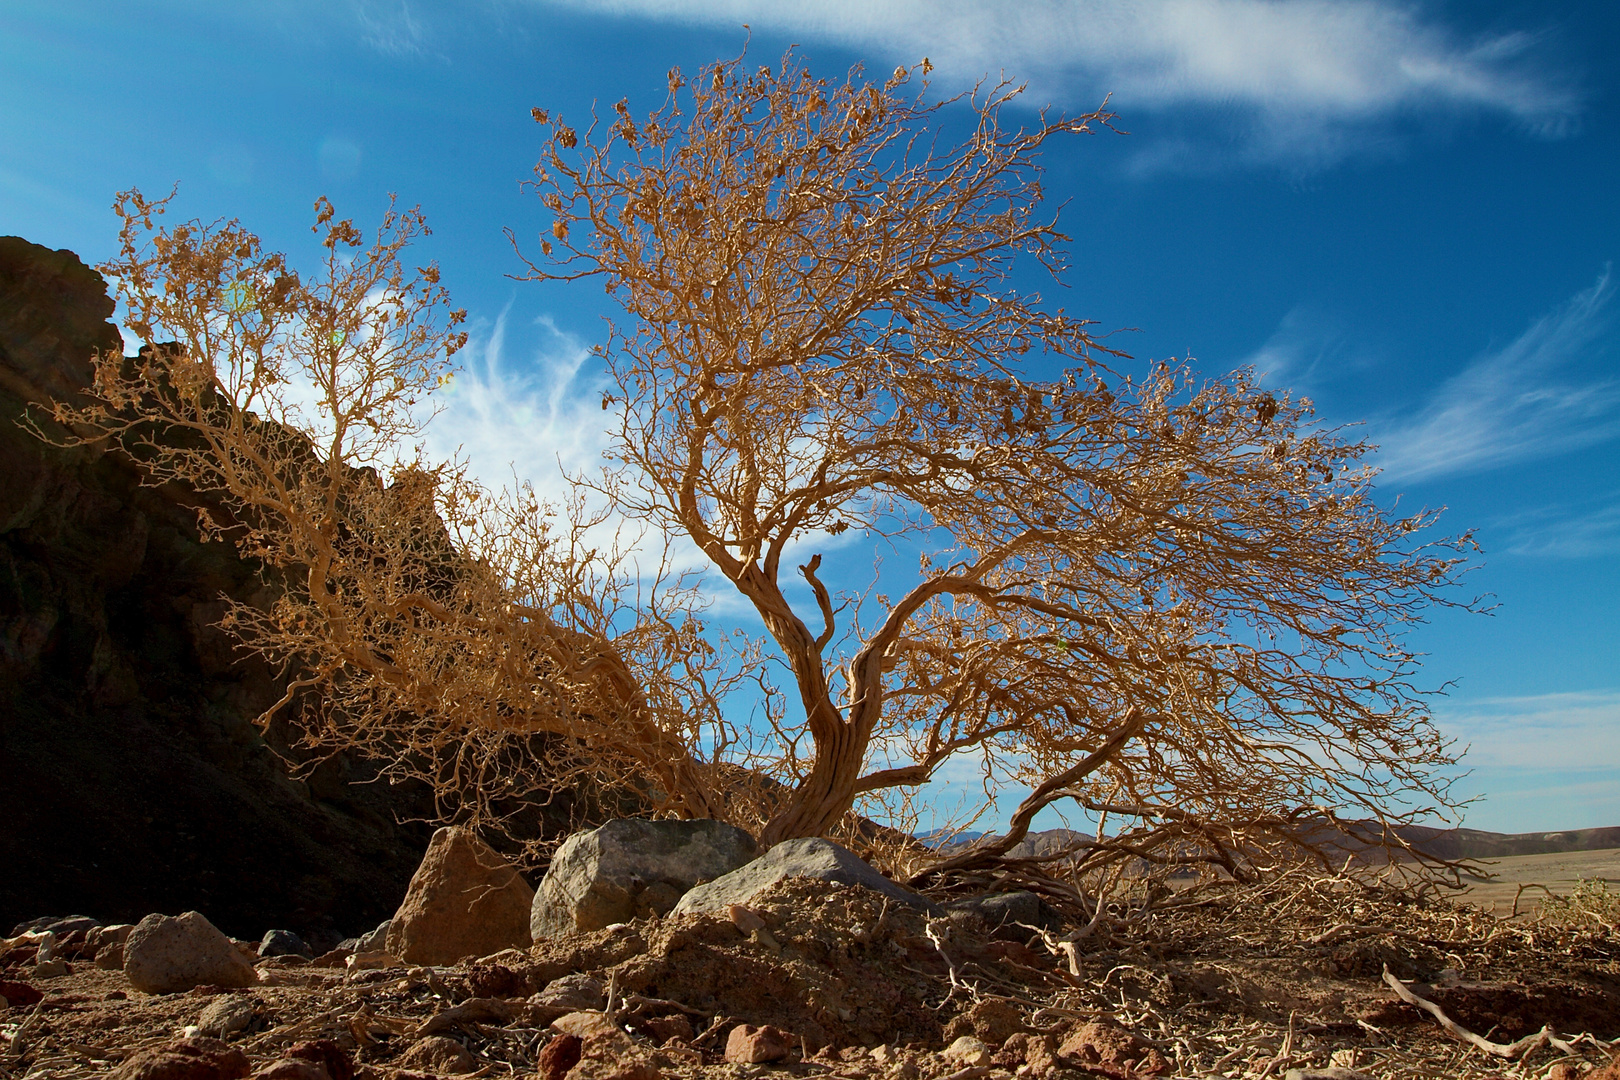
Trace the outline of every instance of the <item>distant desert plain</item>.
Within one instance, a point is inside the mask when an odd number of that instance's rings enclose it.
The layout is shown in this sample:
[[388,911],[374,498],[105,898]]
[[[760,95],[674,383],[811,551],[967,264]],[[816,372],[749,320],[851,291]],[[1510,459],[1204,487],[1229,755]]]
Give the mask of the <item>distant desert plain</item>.
[[1517,898],[1518,914],[1533,913],[1548,893],[1561,896],[1569,894],[1580,879],[1603,881],[1613,891],[1620,891],[1620,847],[1602,849],[1509,856],[1476,860],[1495,876],[1488,878],[1463,876],[1465,888],[1457,897],[1503,917],[1511,916]]

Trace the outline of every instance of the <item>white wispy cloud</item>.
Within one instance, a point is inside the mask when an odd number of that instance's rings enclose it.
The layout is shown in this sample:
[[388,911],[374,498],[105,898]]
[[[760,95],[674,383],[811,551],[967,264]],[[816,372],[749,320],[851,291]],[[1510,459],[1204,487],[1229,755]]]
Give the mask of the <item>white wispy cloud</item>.
[[409,0],[354,0],[354,16],[361,30],[362,41],[371,48],[392,56],[411,56],[423,53],[428,34],[421,12],[414,8]]
[[1486,768],[1528,771],[1551,769],[1578,772],[1595,768],[1620,769],[1620,689],[1602,690],[1481,699],[1453,704],[1436,710],[1436,721],[1443,730],[1469,746],[1464,764]]
[[[928,55],[945,84],[958,87],[1001,74],[1030,84],[1033,102],[1089,109],[1108,93],[1124,112],[1193,106],[1245,119],[1244,156],[1291,159],[1335,158],[1365,141],[1365,128],[1411,112],[1464,110],[1496,113],[1529,130],[1556,135],[1568,126],[1579,106],[1579,93],[1537,64],[1535,35],[1524,31],[1467,39],[1398,0],[1172,0],[827,0],[813,5],[794,0],[538,0],[581,10],[727,28],[746,23],[758,29],[862,49],[882,63],[910,63]],[[1162,164],[1211,150],[1161,142],[1151,151]]]
[[468,349],[461,369],[437,401],[444,409],[429,425],[427,447],[438,458],[464,457],[482,483],[494,488],[509,486],[515,479],[532,484],[541,498],[560,503],[568,491],[565,474],[598,472],[609,438],[601,401],[606,384],[602,373],[588,366],[589,349],[575,336],[558,328],[548,316],[533,321],[537,334],[529,355],[518,361],[509,355],[508,333],[511,308],[509,303],[492,324],[482,329]]
[[1620,492],[1610,492],[1600,505],[1577,507],[1551,507],[1520,515],[1497,524],[1497,528],[1506,532],[1507,539],[1503,549],[1509,555],[1552,558],[1591,558],[1620,554]]
[[1614,288],[1611,273],[1606,270],[1591,287],[1582,291],[1557,310],[1535,321],[1524,333],[1504,347],[1482,354],[1441,386],[1428,402],[1412,416],[1375,425],[1370,438],[1381,447],[1376,459],[1388,480],[1415,480],[1473,471],[1576,449],[1620,435],[1620,380],[1582,378],[1568,369],[1599,354],[1606,346]]
[[1436,710],[1436,723],[1447,733],[1470,747],[1462,765],[1474,771],[1460,780],[1453,794],[1480,799],[1466,810],[1464,825],[1509,833],[1616,825],[1620,811],[1620,688],[1493,698],[1458,702]]

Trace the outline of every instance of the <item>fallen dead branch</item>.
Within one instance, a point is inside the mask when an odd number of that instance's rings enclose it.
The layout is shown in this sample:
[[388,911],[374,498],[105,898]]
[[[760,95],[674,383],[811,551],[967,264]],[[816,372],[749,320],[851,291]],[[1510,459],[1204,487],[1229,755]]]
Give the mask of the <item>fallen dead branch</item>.
[[1496,1043],[1470,1031],[1449,1018],[1440,1006],[1414,993],[1399,979],[1391,973],[1386,965],[1383,970],[1383,979],[1404,1002],[1418,1007],[1431,1014],[1445,1031],[1460,1041],[1467,1043],[1493,1056],[1514,1062],[1529,1052],[1547,1045],[1552,1037],[1551,1028],[1544,1026],[1540,1031],[1509,1044]]

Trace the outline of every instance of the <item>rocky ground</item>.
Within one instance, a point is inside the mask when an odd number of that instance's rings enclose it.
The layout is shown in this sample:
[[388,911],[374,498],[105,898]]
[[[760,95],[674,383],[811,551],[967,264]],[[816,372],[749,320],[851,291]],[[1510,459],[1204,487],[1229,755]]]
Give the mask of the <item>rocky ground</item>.
[[[98,967],[83,929],[58,935],[54,959],[41,964],[25,938],[0,955],[0,990],[12,1003],[0,1016],[0,1078],[75,1077],[117,1071],[122,1080],[228,1080],[254,1072],[267,1080],[419,1080],[423,1075],[542,1076],[549,1080],[653,1080],[657,1077],[1013,1078],[1110,1077],[1617,1077],[1620,1066],[1605,1066],[1620,1039],[1620,934],[1612,927],[1505,921],[1428,893],[1416,896],[1369,883],[1300,874],[1255,887],[1183,892],[1145,911],[1123,907],[1068,949],[1049,931],[989,926],[972,915],[932,916],[860,887],[800,879],[778,882],[743,906],[711,914],[651,916],[450,966],[405,966],[377,952],[258,959],[249,986],[152,995],[135,990],[126,972]],[[1530,1037],[1512,1061],[1447,1035],[1430,1012],[1398,999],[1385,970],[1410,993],[1497,1047]]]

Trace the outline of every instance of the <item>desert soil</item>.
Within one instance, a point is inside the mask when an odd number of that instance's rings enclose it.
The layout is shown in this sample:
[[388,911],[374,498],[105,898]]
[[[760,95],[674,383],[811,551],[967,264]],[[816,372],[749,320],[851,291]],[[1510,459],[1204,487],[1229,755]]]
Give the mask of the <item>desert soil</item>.
[[[1275,1078],[1294,1068],[1344,1068],[1377,1080],[1575,1077],[1607,1062],[1620,1046],[1620,934],[1614,927],[1567,928],[1502,919],[1433,891],[1293,872],[1262,884],[1159,895],[1150,909],[1120,908],[1078,940],[1072,965],[1059,943],[1034,932],[924,916],[862,889],[802,880],[779,883],[749,905],[765,927],[747,934],[726,914],[662,918],[548,940],[530,949],[443,968],[393,967],[357,972],[282,959],[260,963],[261,985],[236,993],[252,1006],[252,1022],[225,1036],[260,1070],[309,1040],[332,1040],[357,1070],[354,1080],[423,1080],[399,1069],[413,1043],[431,1034],[453,1038],[471,1052],[478,1077],[544,1076],[542,1051],[557,1038],[539,993],[556,979],[584,972],[613,987],[613,1012],[664,1080],[825,1077],[829,1080],[1067,1080],[1080,1077]],[[214,987],[166,997],[135,992],[122,974],[76,959],[69,974],[35,980],[44,1000],[0,1012],[0,1079],[76,1080],[108,1073],[134,1054],[182,1038],[221,991]],[[1430,1015],[1398,1000],[1383,978],[1387,970],[1477,1034],[1504,1044],[1551,1028],[1560,1042],[1543,1041],[1517,1060],[1503,1060],[1445,1035]],[[793,1034],[795,1049],[779,1063],[742,1065],[723,1060],[730,1029],[740,1023],[772,1024]],[[962,1034],[980,1038],[990,1057],[977,1065],[941,1052]],[[0,980],[27,981],[28,966],[13,961]]]

